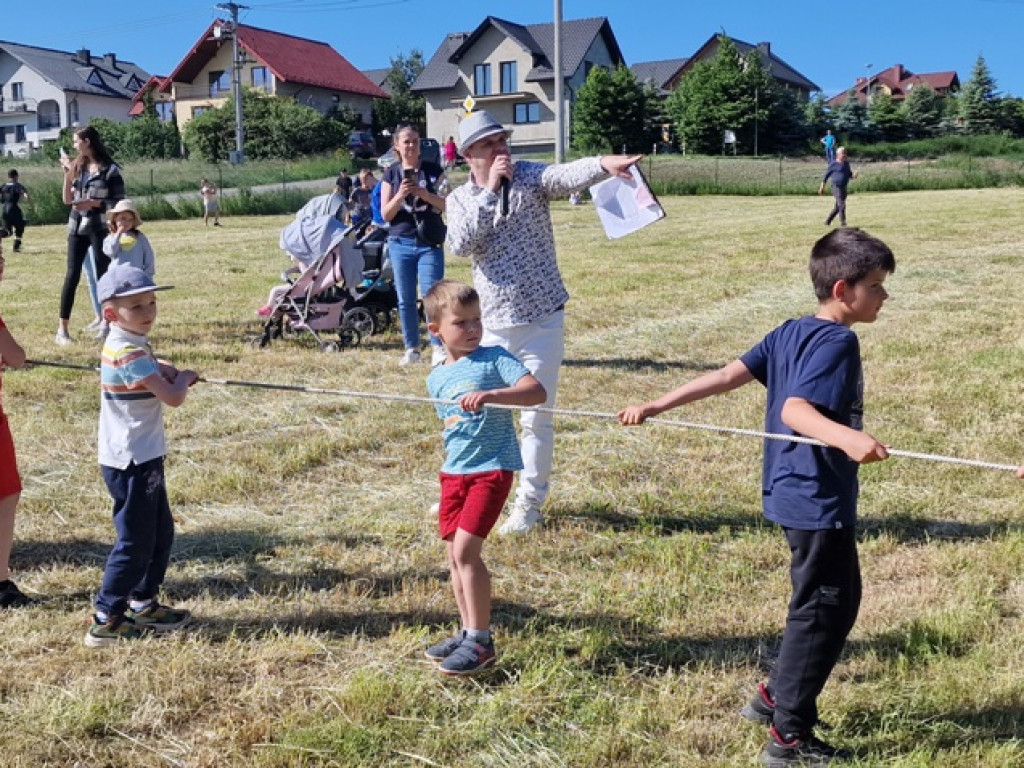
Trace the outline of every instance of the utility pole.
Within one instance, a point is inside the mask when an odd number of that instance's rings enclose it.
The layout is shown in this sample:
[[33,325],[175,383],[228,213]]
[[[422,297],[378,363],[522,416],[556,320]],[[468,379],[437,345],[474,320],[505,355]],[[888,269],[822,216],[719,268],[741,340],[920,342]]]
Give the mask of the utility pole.
[[232,164],[241,164],[244,159],[244,135],[241,78],[241,72],[244,62],[244,56],[239,48],[238,31],[240,10],[248,10],[248,7],[232,2],[218,3],[215,9],[230,13],[232,18],[232,39],[233,43],[232,58],[232,86],[235,105],[236,123],[236,149],[231,158]]
[[564,81],[562,67],[562,0],[554,0],[554,59],[553,65],[555,76],[554,89],[555,111],[555,163],[563,163],[565,155],[565,122]]

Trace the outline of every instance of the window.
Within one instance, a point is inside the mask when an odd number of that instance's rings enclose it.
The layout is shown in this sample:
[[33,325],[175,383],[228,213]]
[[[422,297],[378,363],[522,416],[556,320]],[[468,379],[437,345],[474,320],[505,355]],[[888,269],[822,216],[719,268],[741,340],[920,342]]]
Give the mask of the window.
[[79,107],[77,99],[73,99],[68,105],[68,120],[70,125],[75,125],[79,120]]
[[24,101],[24,84],[21,82],[11,82],[11,97],[13,101]]
[[209,92],[211,97],[216,97],[229,91],[231,87],[228,72],[224,71],[211,71],[209,74]]
[[103,80],[99,72],[94,69],[90,72],[87,78],[88,83],[95,86],[102,87],[105,85]]
[[169,101],[162,101],[160,102],[155,102],[154,106],[159,122],[171,122],[174,118],[173,103]]
[[26,126],[23,124],[15,126],[15,136],[14,141],[17,143],[24,143],[26,140]]
[[536,123],[540,122],[540,106],[539,102],[532,102],[523,104],[516,104],[514,112],[514,123],[518,124],[527,123]]
[[251,82],[253,88],[265,90],[269,90],[269,82],[267,74],[267,68],[264,66],[258,66],[251,69]]
[[489,64],[479,64],[474,67],[474,95],[478,96],[491,94],[491,68]]
[[196,107],[192,107],[192,117],[193,119],[198,117],[207,111],[208,111],[209,107],[203,106],[198,106]]
[[509,62],[502,62],[500,65],[501,81],[500,85],[501,93],[512,93],[517,91],[517,62],[511,61]]

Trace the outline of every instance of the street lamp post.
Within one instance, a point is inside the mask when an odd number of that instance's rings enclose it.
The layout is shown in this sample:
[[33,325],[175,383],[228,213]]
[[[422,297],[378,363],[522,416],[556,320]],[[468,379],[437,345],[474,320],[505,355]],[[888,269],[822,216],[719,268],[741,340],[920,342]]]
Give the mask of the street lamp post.
[[872,63],[866,63],[867,77],[865,89],[865,104],[868,104],[870,101],[870,88]]

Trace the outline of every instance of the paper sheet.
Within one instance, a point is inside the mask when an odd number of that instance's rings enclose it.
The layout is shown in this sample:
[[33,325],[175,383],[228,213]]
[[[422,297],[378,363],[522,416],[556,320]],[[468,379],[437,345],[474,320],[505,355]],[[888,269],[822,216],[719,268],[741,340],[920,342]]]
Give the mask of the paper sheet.
[[611,239],[619,238],[636,231],[664,217],[665,212],[651,191],[638,167],[634,165],[629,168],[633,178],[629,180],[613,177],[590,187],[591,196],[607,236]]

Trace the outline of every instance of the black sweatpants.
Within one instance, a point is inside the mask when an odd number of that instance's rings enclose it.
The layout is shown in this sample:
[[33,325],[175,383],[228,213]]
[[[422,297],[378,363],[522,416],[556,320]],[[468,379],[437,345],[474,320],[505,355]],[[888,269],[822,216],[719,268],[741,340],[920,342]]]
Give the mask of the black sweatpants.
[[110,259],[103,251],[103,241],[107,234],[107,228],[93,230],[86,235],[81,235],[69,233],[68,238],[66,273],[61,293],[59,318],[64,319],[70,319],[76,292],[81,276],[84,260],[87,256],[89,248],[93,249],[96,265],[97,280],[105,273],[109,265]]
[[812,729],[818,720],[817,699],[837,661],[858,613],[862,590],[855,531],[851,528],[807,531],[783,528],[791,553],[790,573],[793,592],[789,607],[780,653],[770,676],[768,689],[775,702],[774,727],[783,738]]

